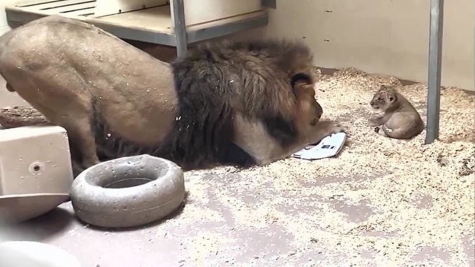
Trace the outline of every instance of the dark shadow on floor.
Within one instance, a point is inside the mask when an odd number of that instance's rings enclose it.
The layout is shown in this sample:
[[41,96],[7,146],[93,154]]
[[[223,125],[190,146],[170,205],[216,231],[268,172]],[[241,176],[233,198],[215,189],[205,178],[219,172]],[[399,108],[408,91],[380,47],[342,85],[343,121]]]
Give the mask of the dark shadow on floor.
[[40,241],[61,233],[74,221],[74,215],[62,208],[58,207],[50,212],[36,218],[17,224],[2,226],[3,238],[10,240],[17,240]]

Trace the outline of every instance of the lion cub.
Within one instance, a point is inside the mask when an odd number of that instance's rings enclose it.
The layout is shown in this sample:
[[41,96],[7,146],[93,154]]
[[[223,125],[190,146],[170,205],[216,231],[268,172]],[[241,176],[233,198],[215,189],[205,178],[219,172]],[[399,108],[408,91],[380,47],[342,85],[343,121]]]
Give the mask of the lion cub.
[[381,86],[379,90],[374,95],[370,103],[373,109],[384,111],[384,115],[376,118],[370,119],[371,124],[376,125],[375,132],[384,136],[397,139],[410,139],[421,133],[425,127],[420,115],[411,103],[402,95],[396,91],[393,87]]

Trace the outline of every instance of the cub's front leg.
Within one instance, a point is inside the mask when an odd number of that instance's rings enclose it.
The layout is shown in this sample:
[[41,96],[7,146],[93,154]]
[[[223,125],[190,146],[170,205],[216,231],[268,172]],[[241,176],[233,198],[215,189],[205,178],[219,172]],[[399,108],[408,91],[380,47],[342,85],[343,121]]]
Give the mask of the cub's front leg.
[[384,124],[385,122],[385,117],[383,116],[378,117],[369,119],[369,121],[372,127],[373,126],[379,126]]

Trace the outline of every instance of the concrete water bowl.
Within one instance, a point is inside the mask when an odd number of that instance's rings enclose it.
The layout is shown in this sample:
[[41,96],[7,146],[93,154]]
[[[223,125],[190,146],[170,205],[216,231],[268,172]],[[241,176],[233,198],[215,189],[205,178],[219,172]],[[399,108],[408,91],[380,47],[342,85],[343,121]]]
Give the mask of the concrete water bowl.
[[72,204],[77,217],[84,222],[95,226],[111,228],[132,227],[144,225],[161,219],[167,216],[178,208],[184,200],[185,195],[184,174],[178,165],[168,160],[147,155],[138,155],[140,156],[124,157],[100,163],[85,170],[75,179],[72,186],[71,195]]

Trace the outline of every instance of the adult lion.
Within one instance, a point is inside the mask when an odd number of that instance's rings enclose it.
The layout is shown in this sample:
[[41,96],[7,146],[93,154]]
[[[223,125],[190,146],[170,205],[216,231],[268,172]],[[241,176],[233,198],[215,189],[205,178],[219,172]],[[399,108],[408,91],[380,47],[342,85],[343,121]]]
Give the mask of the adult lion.
[[305,146],[319,141],[328,134],[343,130],[337,124],[329,122],[319,122],[323,110],[314,97],[313,81],[311,73],[312,55],[307,47],[300,43],[285,41],[224,42],[200,45],[190,50],[186,57],[175,60],[171,65],[160,61],[104,31],[87,23],[57,16],[49,16],[29,23],[11,31],[0,37],[0,73],[8,83],[10,90],[15,91],[49,120],[53,124],[62,126],[67,130],[72,149],[78,149],[83,169],[97,164],[100,158],[110,158],[145,153],[170,159],[176,162],[185,169],[207,168],[217,164],[231,164],[241,166],[264,164],[286,157]]

